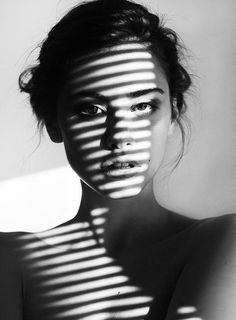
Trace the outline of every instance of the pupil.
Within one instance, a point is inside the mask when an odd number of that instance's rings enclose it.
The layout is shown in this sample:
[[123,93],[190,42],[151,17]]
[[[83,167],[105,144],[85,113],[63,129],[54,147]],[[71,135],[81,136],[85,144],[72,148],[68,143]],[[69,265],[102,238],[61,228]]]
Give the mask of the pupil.
[[146,107],[146,105],[144,104],[142,104],[138,106],[139,110],[144,110]]
[[89,114],[95,114],[97,111],[98,107],[94,106],[89,107],[85,108],[87,109],[86,112],[87,110]]

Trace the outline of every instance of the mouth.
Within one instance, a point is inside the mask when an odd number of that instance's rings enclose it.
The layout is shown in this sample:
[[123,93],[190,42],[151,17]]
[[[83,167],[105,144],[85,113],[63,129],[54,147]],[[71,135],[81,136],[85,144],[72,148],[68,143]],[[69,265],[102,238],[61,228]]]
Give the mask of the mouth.
[[129,176],[129,177],[138,173],[138,170],[141,165],[135,161],[129,161],[113,160],[115,161],[110,160],[105,162],[101,165],[102,169],[106,175],[114,179],[117,179],[122,177]]
[[126,169],[133,168],[140,165],[135,161],[125,161],[119,160],[111,161],[113,160],[109,160],[105,162],[104,162],[101,167],[106,170],[107,169]]

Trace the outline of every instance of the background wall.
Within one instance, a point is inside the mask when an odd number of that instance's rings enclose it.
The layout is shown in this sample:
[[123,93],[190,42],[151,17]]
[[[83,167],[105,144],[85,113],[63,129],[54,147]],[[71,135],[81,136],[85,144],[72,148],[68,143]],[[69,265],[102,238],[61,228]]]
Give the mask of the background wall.
[[[160,203],[169,208],[187,215],[199,218],[232,212],[236,212],[236,114],[235,110],[236,94],[235,85],[236,81],[236,48],[235,33],[236,21],[235,16],[236,2],[232,0],[221,1],[217,0],[179,0],[145,0],[139,2],[160,13],[165,14],[166,24],[178,32],[189,50],[189,69],[195,74],[193,91],[188,100],[188,115],[192,123],[191,141],[186,155],[172,175],[166,178],[165,170],[160,171],[155,180],[155,193]],[[20,0],[0,0],[0,39],[1,43],[0,60],[0,136],[1,155],[0,176],[0,231],[21,230],[40,230],[51,227],[72,217],[79,206],[81,192],[79,181],[67,164],[64,153],[63,144],[52,144],[45,133],[40,145],[34,119],[32,115],[25,95],[18,92],[17,79],[20,72],[33,61],[37,54],[37,50],[30,54],[40,40],[42,40],[53,25],[69,8],[78,2],[74,0]],[[173,145],[167,153],[167,161],[174,156]]]

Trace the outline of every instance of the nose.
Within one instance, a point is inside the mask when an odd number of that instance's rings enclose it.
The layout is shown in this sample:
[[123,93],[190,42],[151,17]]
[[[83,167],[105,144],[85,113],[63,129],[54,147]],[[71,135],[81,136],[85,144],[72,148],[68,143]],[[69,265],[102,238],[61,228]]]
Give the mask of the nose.
[[105,132],[102,139],[102,147],[108,150],[127,151],[131,150],[133,146],[134,142],[132,135],[132,134],[128,128],[118,128],[118,123],[110,123],[110,125]]
[[114,150],[118,149],[116,150],[126,151],[130,150],[132,148],[132,144],[131,141],[120,141],[112,139],[109,139],[107,145],[109,150]]

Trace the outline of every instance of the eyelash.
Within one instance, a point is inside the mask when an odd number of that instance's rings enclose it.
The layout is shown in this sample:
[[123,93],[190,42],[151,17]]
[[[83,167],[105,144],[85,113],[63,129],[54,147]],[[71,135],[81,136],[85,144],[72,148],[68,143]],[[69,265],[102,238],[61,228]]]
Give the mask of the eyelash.
[[[78,108],[81,110],[77,111],[77,115],[78,113],[80,117],[87,118],[92,118],[100,116],[102,116],[103,113],[105,113],[104,110],[103,110],[98,106],[94,104],[81,104],[83,105]],[[156,111],[156,109],[159,109],[157,102],[142,102],[144,103],[139,103],[131,107],[131,109],[144,105],[151,107],[151,111],[147,112],[139,112],[142,114],[139,116],[149,115]],[[90,114],[91,115],[83,113],[83,109],[88,109],[90,108],[93,107],[97,108],[96,111],[99,110],[103,111],[102,112],[97,114],[98,113]]]

